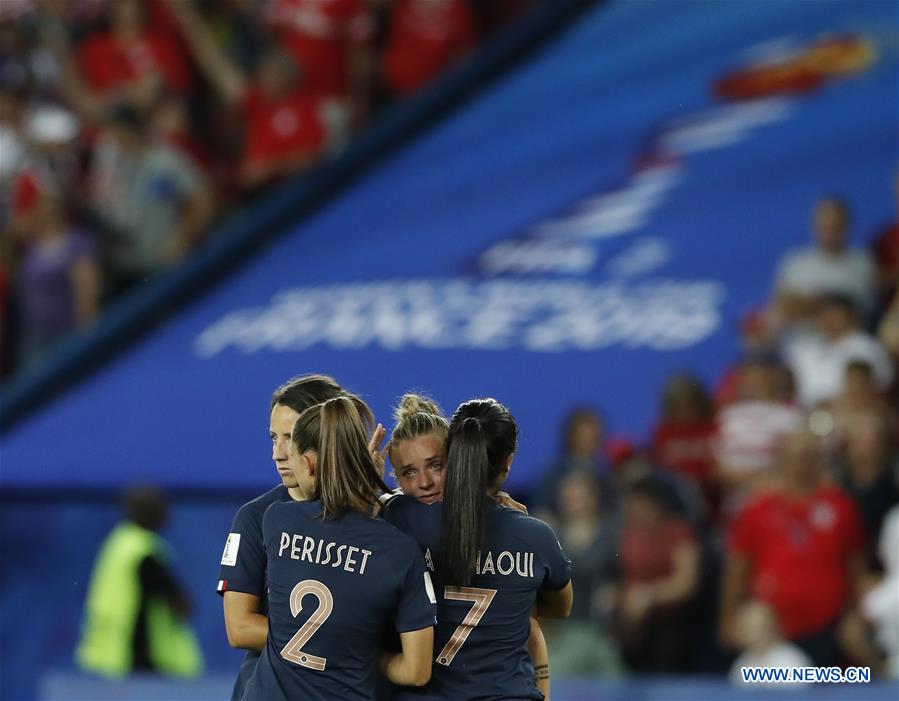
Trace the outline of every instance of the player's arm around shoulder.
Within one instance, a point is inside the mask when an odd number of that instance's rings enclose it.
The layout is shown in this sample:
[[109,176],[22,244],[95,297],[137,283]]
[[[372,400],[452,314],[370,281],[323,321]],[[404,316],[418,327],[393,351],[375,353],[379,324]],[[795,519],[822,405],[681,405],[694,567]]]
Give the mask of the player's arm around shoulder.
[[426,507],[413,497],[403,494],[402,490],[398,489],[380,499],[381,507],[380,518],[414,539],[414,534],[424,511]]
[[381,494],[378,498],[378,503],[375,507],[373,515],[379,517],[388,522],[392,522],[392,519],[395,518],[396,506],[400,497],[404,496],[401,488],[396,488],[395,490]]

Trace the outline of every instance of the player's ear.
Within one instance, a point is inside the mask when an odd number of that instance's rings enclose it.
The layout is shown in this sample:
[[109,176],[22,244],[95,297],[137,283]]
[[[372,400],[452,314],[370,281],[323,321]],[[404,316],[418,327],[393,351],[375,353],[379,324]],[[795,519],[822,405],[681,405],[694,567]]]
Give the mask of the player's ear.
[[309,452],[305,452],[302,456],[304,463],[304,467],[307,471],[307,473],[310,477],[314,477],[316,468],[316,457],[315,453]]
[[511,468],[512,463],[514,458],[514,452],[505,459],[503,467],[502,472],[507,476]]

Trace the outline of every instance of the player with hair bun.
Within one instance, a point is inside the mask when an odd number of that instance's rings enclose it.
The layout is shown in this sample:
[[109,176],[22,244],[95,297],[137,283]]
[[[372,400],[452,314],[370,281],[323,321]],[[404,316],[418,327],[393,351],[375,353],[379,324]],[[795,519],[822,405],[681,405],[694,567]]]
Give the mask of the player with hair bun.
[[[438,624],[435,643],[436,662],[426,698],[456,701],[469,698],[522,699],[548,699],[548,673],[535,684],[535,667],[546,660],[545,641],[530,613],[536,601],[538,616],[567,617],[571,606],[570,563],[561,551],[554,533],[546,524],[504,504],[499,490],[509,472],[517,443],[517,426],[506,408],[491,398],[463,403],[448,423],[434,402],[418,395],[406,394],[395,414],[397,423],[387,448],[397,479],[405,494],[384,500],[384,518],[415,537],[438,584]],[[415,690],[400,692],[400,698],[416,698]],[[525,650],[525,641],[536,663],[532,664]]]
[[[380,493],[387,489],[373,457],[359,400],[341,395],[303,411],[292,430],[288,461],[305,501],[279,501],[268,507],[263,518],[262,533],[267,560],[269,623],[265,649],[243,693],[243,701],[276,701],[284,699],[374,701],[378,664],[389,680],[398,685],[423,686],[431,675],[435,613],[433,589],[416,541],[372,514]],[[388,624],[400,634],[401,653],[378,653],[382,632]]]
[[[449,424],[437,402],[430,398],[416,393],[405,393],[394,411],[395,425],[386,449],[399,487],[403,494],[413,497],[427,505],[442,500],[446,461],[445,445]],[[550,699],[549,656],[544,634],[536,618],[532,616],[530,634],[528,640],[528,649],[535,672],[538,687],[546,699]],[[498,492],[499,503],[528,512],[504,492]]]
[[395,424],[387,448],[387,453],[402,493],[415,498],[427,505],[442,499],[442,489],[446,459],[444,446],[449,424],[437,403],[431,399],[420,394],[405,393],[394,411]]

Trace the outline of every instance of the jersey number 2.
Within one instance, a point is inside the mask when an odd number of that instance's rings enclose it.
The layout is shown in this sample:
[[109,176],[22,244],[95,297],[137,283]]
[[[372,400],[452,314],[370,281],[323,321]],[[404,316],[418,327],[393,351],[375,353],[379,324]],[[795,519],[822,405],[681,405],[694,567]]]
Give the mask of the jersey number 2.
[[290,606],[292,614],[295,618],[302,610],[302,601],[304,596],[308,594],[314,595],[318,601],[318,606],[308,619],[297,631],[280,652],[281,657],[300,666],[319,671],[324,671],[328,659],[303,652],[302,648],[331,614],[333,609],[333,597],[331,592],[324,583],[314,580],[305,580],[298,583],[293,589],[290,596]]
[[438,664],[449,666],[454,658],[466,641],[473,629],[477,626],[489,607],[498,590],[494,589],[465,587],[445,586],[444,599],[473,602],[473,606],[439,654],[436,660]]

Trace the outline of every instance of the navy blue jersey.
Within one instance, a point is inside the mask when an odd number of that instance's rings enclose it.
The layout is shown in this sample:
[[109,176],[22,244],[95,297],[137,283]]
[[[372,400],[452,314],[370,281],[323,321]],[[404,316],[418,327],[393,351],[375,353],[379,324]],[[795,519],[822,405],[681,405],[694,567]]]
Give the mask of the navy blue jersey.
[[263,519],[263,540],[265,545],[269,591],[269,633],[267,645],[243,694],[246,701],[271,701],[281,699],[368,701],[374,699],[382,633],[388,625],[400,633],[428,628],[436,624],[433,590],[416,541],[387,523],[351,511],[335,519],[322,520],[320,501],[276,503],[269,507]]
[[[292,500],[285,486],[279,485],[240,507],[234,518],[223,553],[219,575],[218,592],[223,595],[225,591],[235,591],[252,594],[261,598],[260,614],[266,615],[267,610],[266,561],[262,533],[262,522],[265,511],[272,503]],[[254,671],[261,652],[250,650],[246,654],[232,692],[232,701],[240,701],[245,684]]]
[[[571,564],[563,553],[553,530],[542,521],[491,502],[485,519],[485,547],[479,552],[471,582],[463,588],[441,580],[439,570],[435,571],[439,546],[442,504],[425,505],[409,497],[400,496],[390,500],[382,514],[385,519],[411,535],[419,542],[427,566],[435,575],[438,604],[438,623],[435,633],[435,660],[431,680],[422,693],[429,699],[452,701],[491,701],[503,699],[544,699],[536,687],[534,670],[527,648],[530,626],[530,614],[539,589],[562,589],[571,579]],[[409,691],[397,696],[415,698],[415,692]]]

